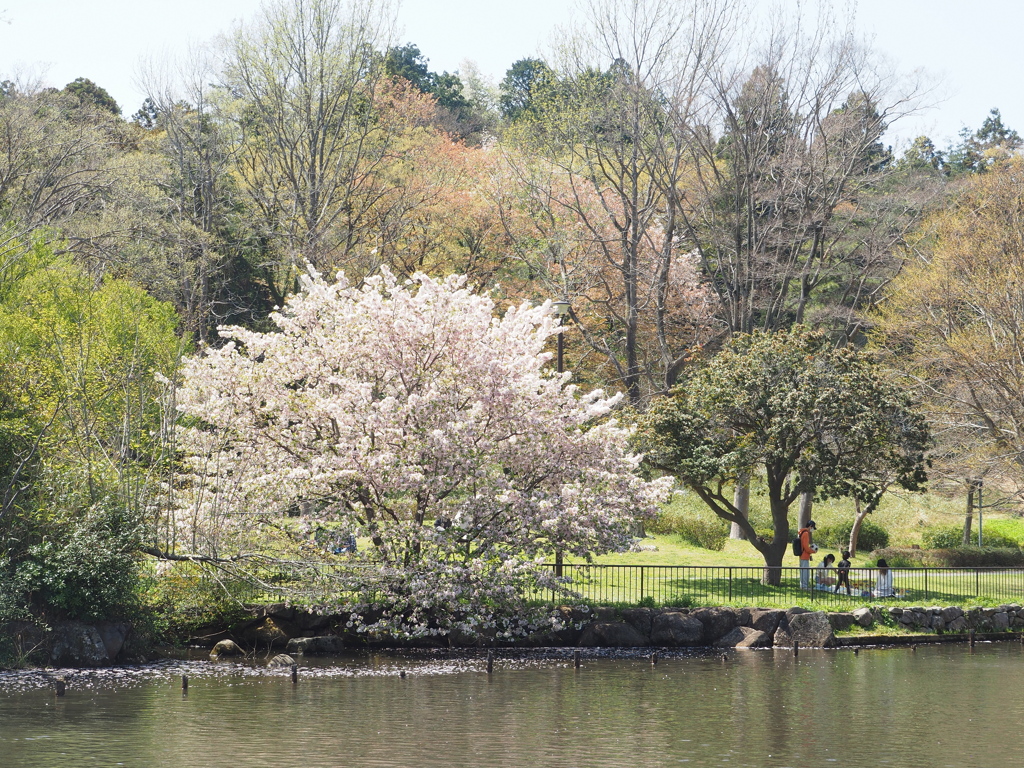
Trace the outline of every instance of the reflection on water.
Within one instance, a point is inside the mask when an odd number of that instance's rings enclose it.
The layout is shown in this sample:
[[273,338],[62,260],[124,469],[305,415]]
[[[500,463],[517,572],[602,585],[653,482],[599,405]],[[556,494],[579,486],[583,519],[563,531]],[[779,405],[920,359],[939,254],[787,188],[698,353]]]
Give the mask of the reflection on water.
[[[483,658],[444,661],[378,656],[303,662],[299,685],[291,685],[289,671],[192,662],[72,676],[67,696],[58,700],[37,674],[0,674],[0,766],[40,768],[86,766],[190,767],[223,766],[560,766],[897,766],[901,768],[957,766],[1019,766],[1018,733],[1024,714],[1024,651],[1016,644],[979,645],[973,652],[963,645],[853,651],[802,651],[797,659],[783,651],[732,652],[728,655],[663,656],[656,667],[645,658],[590,658],[576,671],[569,658],[498,658],[493,676],[485,675]],[[182,697],[180,675],[190,674],[189,696]]]

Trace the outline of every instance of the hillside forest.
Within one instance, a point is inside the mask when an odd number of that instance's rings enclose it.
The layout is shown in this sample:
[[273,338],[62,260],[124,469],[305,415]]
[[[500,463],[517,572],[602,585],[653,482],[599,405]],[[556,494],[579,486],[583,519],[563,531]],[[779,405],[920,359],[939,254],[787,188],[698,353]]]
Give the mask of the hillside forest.
[[[428,51],[392,35],[394,20],[373,0],[274,0],[258,14],[181,60],[150,61],[144,74],[149,95],[143,104],[121,105],[85,75],[61,88],[14,79],[0,82],[0,569],[14,589],[0,590],[0,616],[25,595],[72,615],[102,615],[129,601],[140,555],[227,561],[233,550],[188,516],[200,508],[180,503],[183,423],[178,400],[184,360],[235,340],[279,331],[277,314],[309,284],[340,274],[354,288],[465,276],[466,285],[489,296],[496,316],[515,306],[563,302],[561,363],[580,392],[622,393],[615,406],[628,421],[694,380],[735,340],[798,332],[870,359],[884,381],[871,385],[908,398],[929,432],[929,490],[965,499],[983,479],[988,495],[1015,510],[1024,477],[1024,161],[1021,137],[993,110],[946,148],[923,136],[899,152],[886,144],[886,131],[928,103],[924,85],[888,67],[845,18],[823,16],[806,23],[756,30],[732,0],[597,0],[544,58],[522,57],[494,84],[469,63],[456,72],[431,71]],[[270,525],[282,541],[301,529]],[[300,521],[305,508],[270,510]],[[545,346],[554,368],[555,340]]]

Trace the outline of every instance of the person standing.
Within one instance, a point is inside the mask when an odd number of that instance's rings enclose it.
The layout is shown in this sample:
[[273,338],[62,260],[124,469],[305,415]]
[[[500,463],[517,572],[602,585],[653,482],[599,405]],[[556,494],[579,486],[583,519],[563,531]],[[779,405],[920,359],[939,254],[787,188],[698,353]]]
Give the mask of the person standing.
[[806,527],[799,529],[799,537],[801,545],[800,564],[800,585],[801,589],[810,589],[810,562],[816,548],[813,543],[813,532],[816,528],[815,521],[809,520]]
[[841,586],[846,585],[846,592],[848,596],[851,594],[851,587],[849,577],[851,566],[849,551],[842,551],[842,560],[839,561],[837,569],[838,578],[835,590],[838,593]]

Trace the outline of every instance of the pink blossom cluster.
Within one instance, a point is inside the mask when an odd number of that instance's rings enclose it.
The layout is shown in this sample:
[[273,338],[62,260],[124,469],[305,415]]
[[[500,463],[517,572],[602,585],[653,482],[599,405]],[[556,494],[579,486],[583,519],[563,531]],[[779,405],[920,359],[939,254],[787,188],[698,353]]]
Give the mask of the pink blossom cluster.
[[332,284],[313,272],[302,279],[302,290],[271,318],[278,330],[264,334],[231,326],[220,331],[227,344],[188,361],[177,402],[189,425],[181,438],[190,471],[189,519],[213,547],[258,546],[260,525],[300,508],[307,516],[328,518],[366,540],[347,599],[376,613],[373,623],[419,633],[444,625],[478,630],[498,608],[519,602],[530,585],[556,586],[537,565],[557,551],[581,557],[628,546],[637,520],[652,514],[666,492],[666,481],[645,481],[636,474],[639,458],[628,451],[628,432],[608,415],[619,397],[579,392],[566,374],[553,372],[546,344],[559,330],[550,305],[512,307],[499,316],[491,296],[474,292],[459,275],[438,280],[419,274],[405,284],[386,271],[356,287],[340,276]]

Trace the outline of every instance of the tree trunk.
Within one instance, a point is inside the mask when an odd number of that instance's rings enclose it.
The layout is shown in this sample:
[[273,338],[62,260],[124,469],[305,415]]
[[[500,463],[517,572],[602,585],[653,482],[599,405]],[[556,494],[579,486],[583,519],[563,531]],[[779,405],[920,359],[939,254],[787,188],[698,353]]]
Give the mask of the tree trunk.
[[762,552],[765,562],[761,584],[768,586],[777,586],[781,584],[782,566],[783,557],[788,547],[788,542],[783,541],[781,548],[777,542],[770,545],[768,549]]
[[855,519],[852,527],[848,544],[848,550],[852,558],[856,555],[859,535],[860,530],[863,522],[872,509],[870,505],[862,511],[860,499],[855,499]]
[[811,518],[813,499],[813,492],[806,491],[801,494],[800,499],[798,520],[800,529],[806,527]]
[[962,542],[964,546],[969,546],[971,542],[971,531],[973,519],[975,490],[976,486],[974,481],[969,481],[965,519]]
[[[749,503],[750,491],[749,476],[745,474],[741,474],[737,479],[734,494],[734,505],[741,516],[745,519],[749,519]],[[730,539],[746,540],[746,535],[738,523],[731,523]]]

